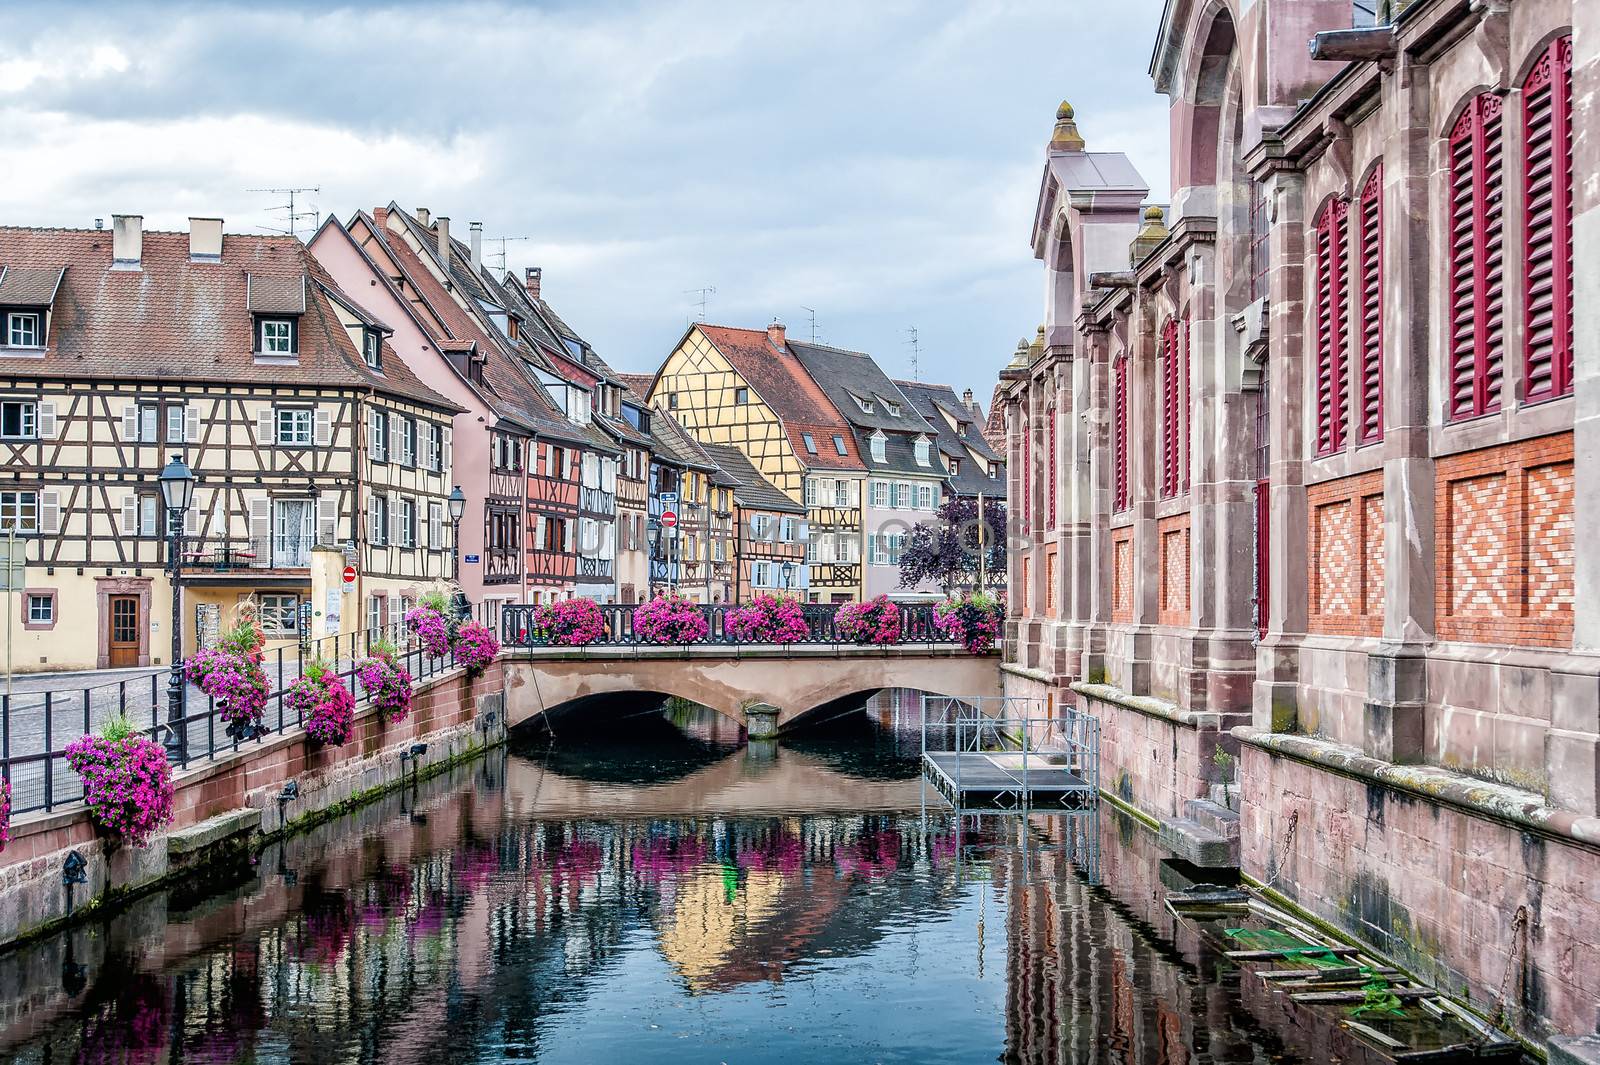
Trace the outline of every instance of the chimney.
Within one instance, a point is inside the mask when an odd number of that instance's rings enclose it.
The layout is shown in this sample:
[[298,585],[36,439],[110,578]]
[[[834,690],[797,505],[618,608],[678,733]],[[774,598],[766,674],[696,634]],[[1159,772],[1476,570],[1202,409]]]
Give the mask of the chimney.
[[527,267],[525,271],[525,288],[530,297],[536,300],[540,298],[542,271],[541,267]]
[[190,258],[192,262],[215,263],[221,260],[223,237],[223,220],[219,218],[204,218],[191,216],[189,220],[190,228]]
[[414,212],[415,216],[421,225],[426,227],[430,224],[431,216],[430,210],[425,207],[417,207]]
[[451,246],[450,239],[449,220],[448,216],[439,216],[434,223],[434,227],[437,237],[438,256],[447,272],[450,267],[450,250]]
[[475,274],[481,272],[482,248],[482,239],[483,223],[479,221],[469,222],[470,240],[470,256],[472,269]]
[[770,343],[780,351],[785,350],[786,332],[784,324],[775,317],[767,329],[767,333]]
[[142,248],[142,215],[113,215],[113,269],[137,270],[141,268]]
[[966,388],[962,395],[962,402],[969,411],[975,411],[975,398],[972,388]]

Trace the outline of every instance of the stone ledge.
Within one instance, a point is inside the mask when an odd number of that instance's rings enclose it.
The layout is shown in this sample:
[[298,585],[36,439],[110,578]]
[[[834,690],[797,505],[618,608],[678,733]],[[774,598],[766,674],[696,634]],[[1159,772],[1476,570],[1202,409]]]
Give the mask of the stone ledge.
[[1013,662],[1002,662],[999,666],[1000,671],[1028,680],[1047,685],[1054,685],[1058,683],[1056,676],[1047,672],[1023,666]]
[[1549,1065],[1600,1065],[1600,1036],[1587,1035],[1574,1037],[1557,1037],[1550,1040],[1547,1047]]
[[192,854],[237,835],[248,834],[259,829],[261,824],[261,810],[252,808],[244,808],[223,813],[182,829],[169,833],[166,838],[169,856]]
[[1540,794],[1477,779],[1435,766],[1421,765],[1400,765],[1365,755],[1359,749],[1302,735],[1275,733],[1249,726],[1237,726],[1230,731],[1243,743],[1281,756],[1458,809],[1473,815],[1497,820],[1562,841],[1600,850],[1600,817],[1582,815],[1548,806]]
[[1171,702],[1154,697],[1130,694],[1113,685],[1079,682],[1070,685],[1071,690],[1086,697],[1119,706],[1145,715],[1163,719],[1182,726],[1205,730],[1220,730],[1223,716],[1220,712],[1186,710]]

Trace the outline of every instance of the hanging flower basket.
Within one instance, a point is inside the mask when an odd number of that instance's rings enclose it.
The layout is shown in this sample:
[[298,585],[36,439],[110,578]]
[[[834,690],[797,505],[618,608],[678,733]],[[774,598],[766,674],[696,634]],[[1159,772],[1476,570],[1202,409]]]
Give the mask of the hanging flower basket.
[[632,617],[634,634],[642,641],[661,645],[690,644],[703,640],[709,631],[709,626],[698,605],[678,595],[657,597],[635,608]]
[[834,628],[840,639],[864,645],[893,645],[900,640],[902,628],[901,609],[884,594],[866,602],[842,605],[835,613]]
[[1004,601],[998,597],[987,593],[969,593],[959,598],[938,604],[934,611],[934,625],[948,637],[960,642],[972,654],[985,654],[992,650],[999,641],[1004,619]]
[[346,742],[353,728],[355,699],[347,684],[320,658],[309,665],[305,674],[290,687],[284,696],[286,707],[294,712],[303,723],[308,739],[323,746],[338,746]]
[[222,634],[216,647],[202,650],[191,656],[184,666],[186,678],[214,700],[217,714],[227,725],[227,734],[238,739],[255,739],[267,731],[263,723],[270,686],[262,664],[263,635],[248,620]]
[[426,604],[415,607],[406,613],[404,620],[408,631],[417,638],[423,651],[431,656],[441,657],[449,653],[451,644],[450,626],[444,613]]
[[475,679],[483,675],[500,651],[500,644],[492,632],[481,623],[469,621],[462,624],[458,629],[455,646],[456,661],[465,667],[469,679]]
[[408,671],[398,663],[394,647],[383,640],[373,644],[370,657],[356,664],[356,677],[373,706],[390,722],[400,722],[409,714],[412,697],[411,677]]
[[605,629],[603,615],[593,600],[581,597],[563,600],[538,608],[534,613],[535,626],[538,633],[547,644],[555,646],[585,646],[603,637]]
[[66,747],[67,764],[83,779],[85,803],[99,828],[133,846],[146,847],[153,833],[171,819],[174,786],[165,748],[134,730],[124,717],[107,722],[101,733],[82,736]]
[[3,852],[10,839],[9,828],[11,818],[12,796],[12,789],[9,781],[0,777],[0,852]]
[[800,603],[796,598],[760,593],[748,604],[730,611],[726,617],[726,629],[736,640],[746,643],[790,644],[806,640],[811,634]]

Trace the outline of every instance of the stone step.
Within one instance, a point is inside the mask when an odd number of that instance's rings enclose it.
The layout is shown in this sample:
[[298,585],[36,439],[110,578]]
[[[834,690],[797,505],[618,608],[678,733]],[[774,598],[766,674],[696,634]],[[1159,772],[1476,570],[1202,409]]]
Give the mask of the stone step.
[[1188,819],[1175,819],[1161,822],[1158,833],[1159,843],[1179,857],[1203,868],[1233,868],[1239,865],[1239,840],[1236,834],[1231,838],[1220,832],[1197,821]]
[[1240,822],[1238,813],[1208,799],[1193,799],[1185,801],[1184,812],[1187,819],[1194,821],[1229,839],[1237,839],[1240,831]]

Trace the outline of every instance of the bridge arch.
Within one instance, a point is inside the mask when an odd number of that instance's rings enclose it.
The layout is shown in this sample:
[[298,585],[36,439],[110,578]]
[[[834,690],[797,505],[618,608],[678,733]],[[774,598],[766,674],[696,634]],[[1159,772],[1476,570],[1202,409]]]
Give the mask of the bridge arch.
[[1001,687],[997,659],[952,649],[894,651],[849,647],[810,647],[801,649],[730,653],[728,648],[614,650],[610,654],[537,651],[513,653],[506,662],[506,721],[512,727],[583,698],[604,695],[645,692],[676,696],[708,707],[745,726],[745,707],[760,701],[777,707],[779,731],[811,710],[856,693],[899,687],[956,697],[1000,695]]

